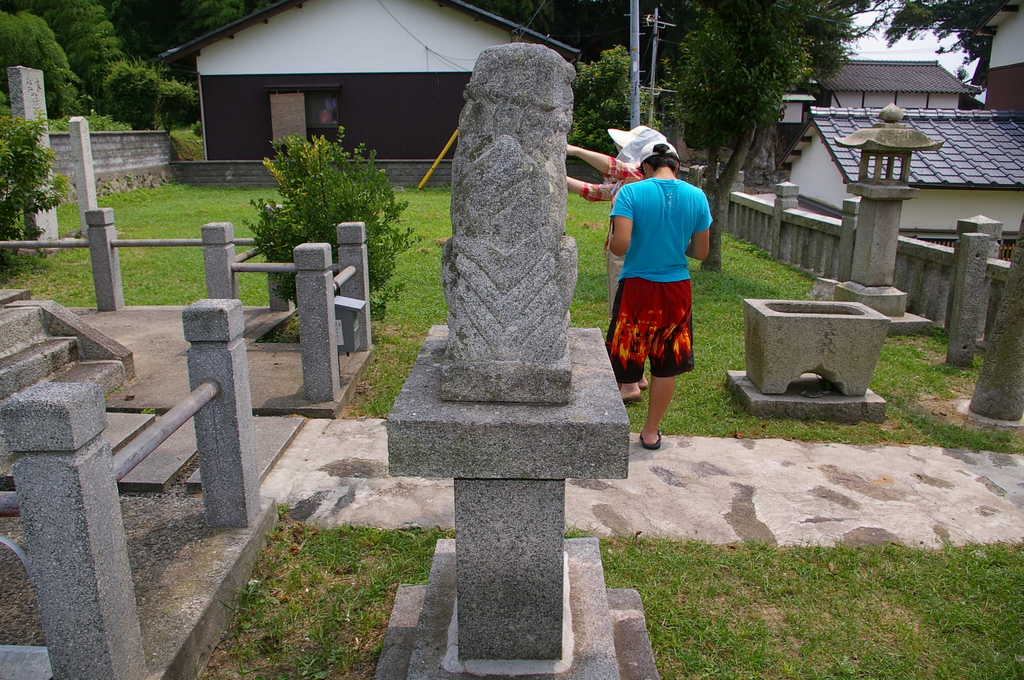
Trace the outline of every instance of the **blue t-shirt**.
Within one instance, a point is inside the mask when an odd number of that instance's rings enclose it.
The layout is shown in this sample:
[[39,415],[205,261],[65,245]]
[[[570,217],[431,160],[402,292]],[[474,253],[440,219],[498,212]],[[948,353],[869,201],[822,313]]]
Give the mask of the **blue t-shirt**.
[[686,250],[693,234],[708,229],[712,220],[708,201],[701,190],[681,180],[652,178],[622,186],[610,215],[627,217],[633,221],[631,239],[619,280],[634,277],[660,282],[682,281],[690,278]]

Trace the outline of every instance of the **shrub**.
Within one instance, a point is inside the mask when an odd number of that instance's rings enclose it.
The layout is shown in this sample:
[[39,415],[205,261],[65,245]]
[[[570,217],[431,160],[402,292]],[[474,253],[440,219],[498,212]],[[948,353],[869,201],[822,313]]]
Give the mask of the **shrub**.
[[[93,114],[85,117],[88,122],[90,132],[113,131],[129,131],[132,129],[130,125],[115,120],[109,116]],[[48,120],[48,127],[51,132],[65,132],[69,131],[69,117]]]
[[128,124],[135,130],[155,129],[156,125],[161,79],[156,69],[140,61],[119,61],[112,65],[103,83],[105,96],[105,106],[108,113],[117,120]]
[[[0,117],[0,240],[29,240],[39,235],[38,229],[26,225],[25,214],[56,208],[68,190],[67,178],[59,175],[51,176],[52,164],[55,154],[50,148],[39,146],[39,138],[46,129],[44,120],[26,121],[21,118]],[[8,251],[0,248],[0,268],[6,263],[5,255]]]
[[[331,143],[323,137],[316,137],[310,142],[296,135],[273,141],[277,159],[265,159],[264,163],[279,184],[281,204],[263,199],[252,201],[258,217],[251,225],[258,250],[272,262],[292,262],[294,246],[309,242],[337,244],[336,225],[342,222],[360,221],[366,224],[371,311],[374,318],[383,319],[388,304],[402,289],[402,283],[394,280],[397,256],[415,243],[411,228],[401,228],[395,224],[408,204],[397,199],[383,171],[374,167],[375,151],[366,151],[362,144],[351,152],[342,148],[343,130],[339,129],[338,143]],[[274,275],[279,295],[295,300],[294,275]]]
[[130,125],[135,130],[160,129],[170,130],[175,127],[188,126],[198,119],[198,95],[194,85],[172,79],[167,69],[155,67],[140,61],[121,61],[113,64],[104,82],[106,109],[113,118]]

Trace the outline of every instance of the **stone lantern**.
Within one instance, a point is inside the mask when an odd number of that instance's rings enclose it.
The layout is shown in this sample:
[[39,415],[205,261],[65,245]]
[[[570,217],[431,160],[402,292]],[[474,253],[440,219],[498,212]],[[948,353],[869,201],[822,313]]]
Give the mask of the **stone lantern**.
[[945,140],[936,140],[899,122],[903,117],[903,110],[891,103],[880,112],[881,122],[835,141],[841,146],[862,150],[858,180],[848,186],[849,192],[861,197],[851,270],[851,280],[838,284],[834,300],[860,302],[894,319],[890,332],[913,332],[927,329],[931,324],[924,319],[906,314],[907,294],[894,287],[898,235],[903,201],[918,197],[919,190],[908,186],[912,153],[939,150]]

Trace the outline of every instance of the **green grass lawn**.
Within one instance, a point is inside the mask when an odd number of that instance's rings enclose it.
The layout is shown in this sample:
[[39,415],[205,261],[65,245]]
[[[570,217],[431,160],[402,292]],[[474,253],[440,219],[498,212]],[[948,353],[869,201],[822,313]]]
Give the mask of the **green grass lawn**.
[[[638,537],[602,540],[602,554],[608,587],[636,588],[642,597],[655,659],[663,679],[782,680],[892,679],[1005,680],[1024,677],[1024,547],[1003,545],[970,546],[928,551],[888,545],[868,548],[824,547],[775,548],[757,544],[723,546]],[[347,527],[327,530],[283,521],[277,525],[242,595],[233,624],[204,675],[205,680],[323,678],[372,679],[397,583],[426,583],[434,543],[446,534],[436,530],[394,531]]]

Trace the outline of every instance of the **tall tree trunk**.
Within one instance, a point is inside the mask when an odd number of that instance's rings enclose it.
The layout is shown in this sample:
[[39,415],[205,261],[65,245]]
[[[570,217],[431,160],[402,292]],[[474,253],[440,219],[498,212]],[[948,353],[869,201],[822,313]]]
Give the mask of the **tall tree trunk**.
[[731,190],[748,153],[755,130],[751,128],[740,134],[729,160],[718,175],[718,147],[709,147],[708,164],[706,175],[706,187],[713,218],[709,235],[710,247],[708,257],[701,263],[701,269],[718,272],[722,271],[721,234],[728,217]]
[[773,122],[767,126],[757,129],[748,154],[746,175],[744,184],[748,187],[754,187],[763,192],[771,192],[775,185],[776,148],[778,141],[777,125]]

